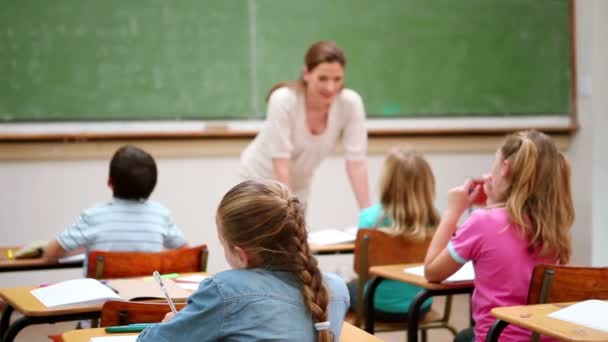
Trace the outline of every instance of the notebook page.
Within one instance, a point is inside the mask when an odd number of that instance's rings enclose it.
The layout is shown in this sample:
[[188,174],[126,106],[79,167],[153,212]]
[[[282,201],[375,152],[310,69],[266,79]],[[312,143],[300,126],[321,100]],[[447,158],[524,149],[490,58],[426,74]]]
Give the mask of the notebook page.
[[[474,270],[473,266],[471,262],[468,262],[462,266],[458,271],[442,282],[446,283],[453,282],[470,281],[474,280]],[[404,272],[424,277],[424,264],[419,266],[405,268]]]
[[549,314],[548,317],[562,320],[600,330],[608,332],[608,302],[601,300],[585,300]]
[[110,299],[117,299],[119,300],[124,299],[111,289],[97,280],[89,278],[78,279],[64,281],[47,286],[32,290],[32,295],[38,299],[41,303],[50,308],[67,305],[90,304],[102,303]]
[[137,339],[138,335],[129,335],[127,336],[111,336],[97,337],[93,337],[88,341],[91,342],[135,342]]
[[327,245],[354,242],[356,238],[356,234],[348,233],[344,231],[336,229],[324,229],[326,230],[317,231],[309,233],[308,240],[309,244],[320,245]]

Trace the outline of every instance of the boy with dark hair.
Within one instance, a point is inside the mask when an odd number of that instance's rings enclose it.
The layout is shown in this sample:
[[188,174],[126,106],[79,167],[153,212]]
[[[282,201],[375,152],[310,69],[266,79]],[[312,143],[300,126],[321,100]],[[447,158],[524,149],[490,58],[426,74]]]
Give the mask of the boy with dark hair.
[[[96,205],[82,212],[78,220],[49,243],[45,252],[45,258],[55,260],[80,247],[84,247],[87,254],[92,250],[115,251],[131,251],[154,252],[170,249],[185,247],[186,243],[181,231],[174,224],[169,210],[160,204],[148,199],[156,184],[157,178],[157,169],[156,164],[152,156],[143,150],[133,145],[125,145],[116,151],[110,163],[108,185],[113,191],[113,201]],[[87,266],[85,257],[85,271]]]

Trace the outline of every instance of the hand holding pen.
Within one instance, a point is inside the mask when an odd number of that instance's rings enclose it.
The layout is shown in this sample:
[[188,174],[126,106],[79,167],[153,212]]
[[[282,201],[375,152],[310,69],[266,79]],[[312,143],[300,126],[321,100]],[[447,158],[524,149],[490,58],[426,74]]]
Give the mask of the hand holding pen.
[[177,313],[176,307],[175,306],[171,298],[168,293],[167,289],[165,287],[161,277],[158,271],[153,271],[153,276],[155,280],[164,294],[171,309],[173,314]]

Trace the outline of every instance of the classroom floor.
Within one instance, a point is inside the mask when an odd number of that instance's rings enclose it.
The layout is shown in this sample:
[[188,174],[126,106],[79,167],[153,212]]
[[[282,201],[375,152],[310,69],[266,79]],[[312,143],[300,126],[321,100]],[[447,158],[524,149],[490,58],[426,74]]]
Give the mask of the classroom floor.
[[[15,341],[18,342],[46,342],[51,341],[46,337],[51,334],[60,334],[65,331],[74,329],[76,322],[66,322],[62,323],[30,326],[20,332]],[[469,312],[468,295],[459,295],[454,297],[451,319],[452,324],[458,329],[462,329],[468,326]],[[444,329],[429,331],[429,341],[434,342],[451,342],[453,339],[451,333]],[[395,331],[397,332],[378,333],[377,336],[388,342],[402,342],[406,340],[405,331]],[[438,308],[443,308],[443,299],[437,298],[434,303]]]

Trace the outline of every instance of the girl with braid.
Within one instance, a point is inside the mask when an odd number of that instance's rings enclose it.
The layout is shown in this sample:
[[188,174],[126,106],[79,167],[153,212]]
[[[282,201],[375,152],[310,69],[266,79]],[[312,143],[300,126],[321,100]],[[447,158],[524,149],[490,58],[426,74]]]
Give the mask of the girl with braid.
[[232,269],[217,274],[201,283],[198,290],[189,297],[187,306],[176,314],[168,313],[162,323],[149,327],[140,334],[137,341],[196,341],[219,340],[242,341],[264,340],[285,341],[338,341],[344,317],[349,305],[349,295],[344,281],[337,276],[321,273],[307,243],[307,233],[301,204],[286,186],[276,181],[246,181],[235,186],[225,194],[218,207],[216,219],[219,237],[224,249],[225,256]]
[[[430,281],[442,281],[454,273],[467,261],[472,261],[475,271],[475,288],[472,298],[472,314],[476,324],[474,329],[464,329],[454,341],[485,341],[487,332],[495,319],[489,314],[492,308],[526,304],[532,271],[537,264],[567,264],[571,254],[571,242],[570,231],[574,218],[574,212],[570,184],[570,167],[564,156],[549,137],[535,130],[509,135],[497,151],[491,173],[482,185],[468,181],[464,185],[451,189],[448,194],[448,204],[427,252],[425,263],[425,276]],[[500,337],[500,341],[530,341],[531,331],[511,325],[504,330]],[[487,196],[486,207],[474,211],[457,230],[457,221],[472,203],[477,203],[482,192]]]

